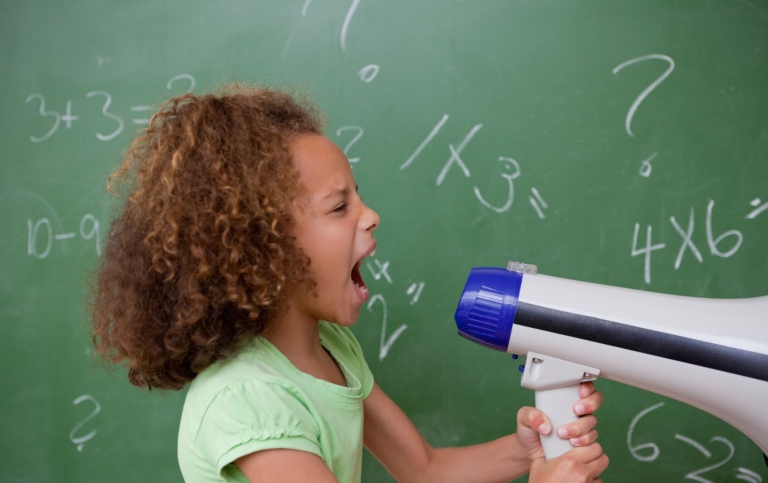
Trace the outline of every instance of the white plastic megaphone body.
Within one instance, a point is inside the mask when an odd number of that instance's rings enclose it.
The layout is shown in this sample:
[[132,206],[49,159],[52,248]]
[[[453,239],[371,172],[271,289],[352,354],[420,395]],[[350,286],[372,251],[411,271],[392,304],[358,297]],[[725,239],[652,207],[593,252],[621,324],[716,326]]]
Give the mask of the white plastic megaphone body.
[[[536,390],[536,406],[549,416],[555,428],[576,418],[572,408],[578,398],[578,387],[581,382],[603,377],[669,397],[701,409],[731,424],[753,440],[766,455],[768,449],[768,296],[745,299],[709,299],[668,295],[569,280],[534,273],[535,267],[510,262],[510,268],[475,268],[471,271],[455,315],[459,333],[464,337],[491,348],[527,356],[521,385]],[[550,436],[541,437],[546,458],[559,456],[571,448],[569,441],[558,438],[554,430]]]

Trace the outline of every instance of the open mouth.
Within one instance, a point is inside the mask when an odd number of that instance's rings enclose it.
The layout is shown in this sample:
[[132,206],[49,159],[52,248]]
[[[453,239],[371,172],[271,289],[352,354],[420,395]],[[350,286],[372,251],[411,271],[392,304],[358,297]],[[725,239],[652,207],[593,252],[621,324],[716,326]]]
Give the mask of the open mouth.
[[351,278],[355,287],[358,292],[363,298],[367,297],[368,289],[364,282],[360,273],[360,265],[361,261],[358,261],[354,266],[351,274]]

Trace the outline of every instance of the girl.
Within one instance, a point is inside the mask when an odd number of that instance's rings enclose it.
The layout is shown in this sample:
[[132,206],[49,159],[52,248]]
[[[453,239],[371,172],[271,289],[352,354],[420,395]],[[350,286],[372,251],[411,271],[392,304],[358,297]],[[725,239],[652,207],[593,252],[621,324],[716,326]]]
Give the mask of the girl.
[[376,384],[349,326],[354,324],[369,294],[360,272],[361,261],[375,252],[374,232],[380,222],[379,216],[362,202],[348,162],[341,150],[322,134],[321,116],[312,105],[277,90],[232,86],[215,95],[184,95],[167,102],[132,144],[121,167],[109,178],[110,189],[126,196],[122,210],[112,224],[106,252],[101,260],[93,298],[94,344],[106,361],[126,363],[130,383],[147,388],[180,389],[189,385],[179,430],[178,455],[183,478],[189,482],[249,481],[254,482],[360,482],[363,445],[369,449],[398,481],[509,481],[531,471],[530,482],[596,482],[609,461],[596,441],[595,418],[592,414],[603,400],[592,384],[584,384],[575,411],[582,417],[557,431],[577,448],[558,458],[544,461],[538,435],[552,431],[545,415],[531,407],[518,411],[518,433],[478,446],[437,449],[430,446],[394,402]]

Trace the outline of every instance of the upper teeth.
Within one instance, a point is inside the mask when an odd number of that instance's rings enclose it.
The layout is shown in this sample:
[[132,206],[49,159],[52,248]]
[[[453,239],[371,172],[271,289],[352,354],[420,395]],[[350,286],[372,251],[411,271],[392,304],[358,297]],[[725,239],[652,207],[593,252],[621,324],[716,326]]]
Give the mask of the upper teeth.
[[375,256],[376,252],[375,248],[370,254],[369,256]]

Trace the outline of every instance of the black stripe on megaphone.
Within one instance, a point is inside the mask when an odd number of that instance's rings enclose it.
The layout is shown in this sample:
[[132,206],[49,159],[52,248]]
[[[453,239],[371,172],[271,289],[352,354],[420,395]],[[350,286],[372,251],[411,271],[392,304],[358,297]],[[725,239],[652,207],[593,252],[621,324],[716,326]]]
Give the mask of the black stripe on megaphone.
[[514,320],[514,325],[521,325],[535,329],[577,338],[606,345],[730,373],[768,382],[768,355],[663,332],[642,328],[627,324],[571,313],[519,301]]

